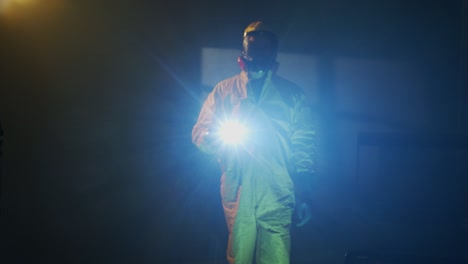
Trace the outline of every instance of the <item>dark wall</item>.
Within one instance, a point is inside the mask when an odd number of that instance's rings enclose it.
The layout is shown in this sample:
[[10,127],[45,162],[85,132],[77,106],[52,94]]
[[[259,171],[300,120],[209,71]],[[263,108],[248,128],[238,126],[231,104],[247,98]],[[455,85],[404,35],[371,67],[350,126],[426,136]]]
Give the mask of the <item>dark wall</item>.
[[[426,85],[432,123],[423,127],[437,131],[455,131],[466,121],[466,109],[461,106],[460,69],[461,45],[463,35],[461,1],[318,1],[307,3],[301,1],[219,2],[206,4],[195,1],[66,1],[50,0],[28,6],[18,6],[0,15],[0,118],[4,131],[1,211],[2,247],[3,256],[17,260],[47,260],[54,262],[142,263],[147,261],[192,259],[223,258],[226,237],[223,217],[218,198],[218,169],[215,161],[202,155],[192,146],[190,136],[202,99],[200,52],[202,47],[239,48],[243,28],[252,20],[262,19],[270,23],[280,36],[282,52],[312,54],[321,58],[320,72],[326,136],[325,143],[332,145],[336,125],[331,110],[335,109],[333,67],[329,62],[338,57],[349,57],[384,60],[398,59],[413,61],[420,65]],[[303,243],[314,246],[320,258],[340,264],[344,252],[350,248],[342,233],[325,231],[338,226],[343,215],[334,211],[339,200],[329,200],[322,203],[327,208],[325,217],[319,218],[308,231],[314,238]],[[325,187],[332,189],[339,176],[332,176]],[[332,147],[326,155],[334,155]]]

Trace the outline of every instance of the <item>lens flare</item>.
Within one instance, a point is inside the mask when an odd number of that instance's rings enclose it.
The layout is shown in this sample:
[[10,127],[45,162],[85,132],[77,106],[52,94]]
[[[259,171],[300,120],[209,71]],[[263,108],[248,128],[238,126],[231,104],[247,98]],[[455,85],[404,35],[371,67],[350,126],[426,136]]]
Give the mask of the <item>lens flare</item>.
[[236,145],[241,144],[244,140],[248,132],[247,128],[240,122],[237,120],[231,120],[224,122],[221,126],[219,131],[219,135],[223,143],[227,145]]

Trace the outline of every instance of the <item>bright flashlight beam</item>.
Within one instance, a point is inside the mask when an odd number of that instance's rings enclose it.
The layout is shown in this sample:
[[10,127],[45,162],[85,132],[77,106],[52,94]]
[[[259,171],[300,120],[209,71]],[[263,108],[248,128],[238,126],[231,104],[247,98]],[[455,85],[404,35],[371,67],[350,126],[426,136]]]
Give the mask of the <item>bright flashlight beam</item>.
[[229,120],[222,124],[221,127],[219,131],[219,135],[223,143],[227,145],[237,145],[242,143],[246,136],[248,132],[247,128],[241,123],[239,121],[235,120]]

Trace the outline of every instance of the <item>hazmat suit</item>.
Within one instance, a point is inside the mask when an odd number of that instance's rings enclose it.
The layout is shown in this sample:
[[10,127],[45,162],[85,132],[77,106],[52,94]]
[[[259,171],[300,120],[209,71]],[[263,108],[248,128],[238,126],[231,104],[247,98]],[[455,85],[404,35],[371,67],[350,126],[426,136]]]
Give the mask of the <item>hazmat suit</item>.
[[[221,182],[221,197],[229,233],[227,256],[229,263],[250,264],[255,260],[257,264],[278,264],[289,263],[290,243],[290,228],[295,205],[295,192],[299,192],[301,177],[310,177],[314,174],[315,132],[303,91],[297,85],[278,76],[271,68],[266,70],[262,85],[255,91],[247,69],[243,69],[241,73],[217,84],[204,103],[197,122],[192,130],[192,138],[195,145],[205,153],[216,155],[220,162],[222,171]],[[217,139],[212,138],[218,126],[227,120],[239,120],[249,129],[243,142],[237,145],[225,145]]]

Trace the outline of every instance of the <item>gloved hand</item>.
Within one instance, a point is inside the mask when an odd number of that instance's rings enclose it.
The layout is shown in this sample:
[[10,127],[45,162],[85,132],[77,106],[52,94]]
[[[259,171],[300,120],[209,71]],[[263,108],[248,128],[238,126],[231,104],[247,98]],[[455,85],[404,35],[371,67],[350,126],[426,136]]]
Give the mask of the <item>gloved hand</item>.
[[214,134],[208,131],[204,134],[203,142],[199,147],[202,151],[208,154],[216,154],[216,153],[219,149],[219,140],[217,140]]
[[304,226],[306,224],[311,220],[312,216],[311,210],[309,206],[306,202],[302,201],[298,201],[296,207],[295,214],[296,212],[296,224],[294,224],[298,227]]
[[309,204],[305,201],[309,200],[307,198],[311,192],[311,186],[310,182],[314,177],[314,175],[309,173],[298,173],[292,175],[292,179],[294,183],[295,187],[295,195],[296,205],[294,219],[295,225],[298,227],[304,226],[306,224],[311,220],[312,216],[311,210]]
[[205,143],[209,145],[213,145],[214,144],[216,139],[215,135],[211,132],[210,131],[206,131],[204,135],[204,139]]

